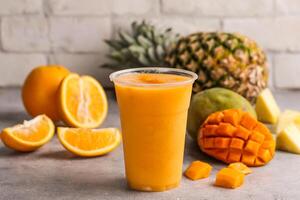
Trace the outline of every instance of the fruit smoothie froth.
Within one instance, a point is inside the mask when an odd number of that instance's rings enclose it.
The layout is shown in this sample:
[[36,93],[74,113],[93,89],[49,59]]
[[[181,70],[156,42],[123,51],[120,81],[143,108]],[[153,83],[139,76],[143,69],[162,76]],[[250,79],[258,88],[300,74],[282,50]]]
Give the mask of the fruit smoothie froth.
[[124,148],[124,155],[126,175],[129,186],[134,189],[148,191],[163,191],[178,186],[181,179],[185,136],[187,116],[187,111],[189,106],[193,81],[192,77],[170,74],[148,73],[130,73],[121,75],[114,80],[118,104],[119,104]]
[[139,74],[130,74],[124,75],[119,77],[118,80],[119,81],[130,84],[135,84],[133,83],[140,84],[159,84],[170,83],[174,83],[187,80],[191,78],[177,75],[167,74],[153,74],[141,73]]

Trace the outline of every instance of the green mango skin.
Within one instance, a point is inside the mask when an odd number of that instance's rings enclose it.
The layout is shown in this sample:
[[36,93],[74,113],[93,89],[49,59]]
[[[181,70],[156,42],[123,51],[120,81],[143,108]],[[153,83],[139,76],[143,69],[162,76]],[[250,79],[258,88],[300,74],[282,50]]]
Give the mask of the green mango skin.
[[250,103],[250,102],[240,95],[230,90],[223,88],[212,88],[203,91],[194,95],[192,98],[188,114],[188,119],[187,126],[188,132],[191,137],[196,140],[198,135],[198,131],[200,127],[207,117],[211,114],[215,112],[224,110],[229,109],[240,109],[246,112],[249,112],[253,117],[257,118],[255,110]]

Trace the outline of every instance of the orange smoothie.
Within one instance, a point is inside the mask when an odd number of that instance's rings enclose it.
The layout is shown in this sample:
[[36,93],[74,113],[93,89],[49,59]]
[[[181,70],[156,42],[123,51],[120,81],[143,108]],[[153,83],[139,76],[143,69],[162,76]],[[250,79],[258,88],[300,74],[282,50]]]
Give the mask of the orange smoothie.
[[[187,113],[190,101],[192,86],[195,76],[189,75],[185,75],[153,73],[121,73],[113,79],[115,86],[120,113],[123,141],[125,166],[126,176],[129,187],[133,189],[147,191],[164,191],[178,186],[181,179],[185,137],[187,117]],[[161,70],[166,68],[157,68]]]

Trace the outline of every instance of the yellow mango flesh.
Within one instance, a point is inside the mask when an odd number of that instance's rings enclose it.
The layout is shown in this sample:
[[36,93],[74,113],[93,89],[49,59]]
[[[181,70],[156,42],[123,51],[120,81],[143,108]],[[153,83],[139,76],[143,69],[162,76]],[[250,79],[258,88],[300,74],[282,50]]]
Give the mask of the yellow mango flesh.
[[209,177],[210,173],[212,169],[211,165],[210,165],[207,163],[199,161],[195,161],[193,162],[192,162],[190,166],[189,166],[185,172],[185,176],[190,179],[192,180],[196,180],[205,178]]
[[252,173],[252,170],[246,166],[246,165],[241,162],[234,162],[236,163],[232,163],[228,165],[228,168],[230,168],[241,172],[246,175]]
[[220,187],[229,188],[233,189],[239,187],[243,184],[245,175],[239,171],[229,168],[222,168],[217,174],[216,178],[215,185]]

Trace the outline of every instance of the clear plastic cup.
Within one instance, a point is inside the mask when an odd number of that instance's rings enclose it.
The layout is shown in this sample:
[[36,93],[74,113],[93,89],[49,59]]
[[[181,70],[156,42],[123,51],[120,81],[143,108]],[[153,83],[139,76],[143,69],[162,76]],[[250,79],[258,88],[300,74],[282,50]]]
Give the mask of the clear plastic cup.
[[120,111],[121,127],[122,131],[126,177],[129,187],[133,189],[145,191],[164,191],[178,186],[181,179],[187,118],[187,114],[191,96],[193,83],[197,77],[195,73],[184,70],[168,68],[154,68],[139,68],[123,70],[115,72],[110,75],[110,79],[114,82],[118,104]]

